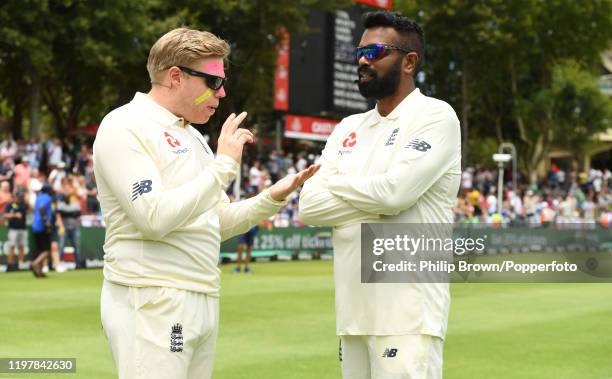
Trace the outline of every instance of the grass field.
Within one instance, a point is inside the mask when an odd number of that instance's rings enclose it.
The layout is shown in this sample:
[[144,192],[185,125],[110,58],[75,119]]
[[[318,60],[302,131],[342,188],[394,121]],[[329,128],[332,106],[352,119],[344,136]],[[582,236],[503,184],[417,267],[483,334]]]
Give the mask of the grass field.
[[[453,284],[451,314],[445,352],[445,379],[539,378],[570,379],[612,378],[612,284]],[[224,267],[220,331],[214,377],[218,379],[299,378],[340,378],[337,356],[338,339],[334,334],[333,286],[331,262],[327,261],[256,263],[254,275],[232,275],[230,266]],[[51,274],[46,280],[35,280],[30,273],[0,274],[0,357],[77,357],[77,374],[40,374],[16,375],[0,374],[0,377],[85,378],[115,378],[113,364],[99,320],[99,296],[102,278],[102,270],[83,270],[61,274]]]

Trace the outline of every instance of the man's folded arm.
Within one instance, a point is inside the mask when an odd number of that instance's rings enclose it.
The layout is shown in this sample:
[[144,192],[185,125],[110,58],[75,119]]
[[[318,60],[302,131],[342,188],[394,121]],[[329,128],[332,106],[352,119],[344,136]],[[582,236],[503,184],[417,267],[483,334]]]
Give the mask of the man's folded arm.
[[[337,143],[338,133],[334,133],[329,138],[323,151],[320,162],[321,166],[320,170],[310,179],[305,184],[300,194],[299,205],[299,217],[301,221],[307,224],[319,226],[340,226],[365,220],[370,220],[379,218],[378,214],[374,214],[358,209],[338,196],[330,192],[328,185],[329,178],[338,173],[336,159],[337,161]],[[335,128],[338,130],[339,126]]]
[[420,197],[431,187],[460,156],[457,149],[460,143],[459,123],[451,107],[436,110],[427,118],[428,122],[421,127],[417,138],[401,148],[402,150],[395,161],[391,163],[388,171],[381,174],[361,177],[341,175],[334,175],[329,180],[329,188],[331,192],[362,211],[386,215],[396,215],[415,204]]
[[146,238],[158,240],[183,224],[187,220],[205,212],[218,204],[221,190],[226,187],[238,169],[238,163],[228,156],[222,155],[217,156],[214,161],[191,180],[176,188],[165,188],[162,182],[160,173],[154,162],[154,158],[135,132],[126,128],[114,128],[98,136],[95,146],[96,171],[101,174],[123,210],[127,212],[129,219]]

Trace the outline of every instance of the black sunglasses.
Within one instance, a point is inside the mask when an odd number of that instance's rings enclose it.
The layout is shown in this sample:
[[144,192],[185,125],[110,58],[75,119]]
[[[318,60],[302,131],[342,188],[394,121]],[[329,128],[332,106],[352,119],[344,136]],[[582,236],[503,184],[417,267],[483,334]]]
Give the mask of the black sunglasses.
[[406,54],[413,52],[413,50],[409,50],[392,45],[388,44],[376,43],[356,48],[356,57],[358,61],[361,57],[365,57],[368,61],[379,59],[387,55],[390,51],[395,50],[403,52]]
[[221,88],[226,82],[227,78],[222,77],[202,72],[194,70],[190,68],[182,66],[177,66],[180,70],[188,74],[188,75],[200,77],[204,78],[206,84],[209,88],[213,90],[217,90]]

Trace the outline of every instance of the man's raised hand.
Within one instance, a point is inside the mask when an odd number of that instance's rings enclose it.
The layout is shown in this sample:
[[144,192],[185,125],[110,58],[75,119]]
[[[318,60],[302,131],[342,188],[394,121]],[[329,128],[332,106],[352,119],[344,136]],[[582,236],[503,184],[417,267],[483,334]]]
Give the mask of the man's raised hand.
[[243,112],[237,116],[233,112],[226,120],[222,127],[218,141],[217,154],[223,154],[228,156],[238,162],[240,162],[244,145],[246,143],[254,143],[254,136],[252,132],[243,128],[239,128],[240,123],[247,117],[247,112]]

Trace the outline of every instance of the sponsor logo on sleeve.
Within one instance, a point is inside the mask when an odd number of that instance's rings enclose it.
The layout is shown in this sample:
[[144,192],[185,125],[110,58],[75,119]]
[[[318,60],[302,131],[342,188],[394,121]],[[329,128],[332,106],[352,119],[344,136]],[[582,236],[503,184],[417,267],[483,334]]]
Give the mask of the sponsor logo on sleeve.
[[131,200],[133,201],[140,196],[146,193],[151,192],[152,188],[152,181],[150,180],[142,180],[134,183],[132,187],[132,196]]
[[404,147],[409,148],[422,152],[425,152],[429,150],[432,146],[428,143],[425,141],[418,139],[413,139],[409,144]]

